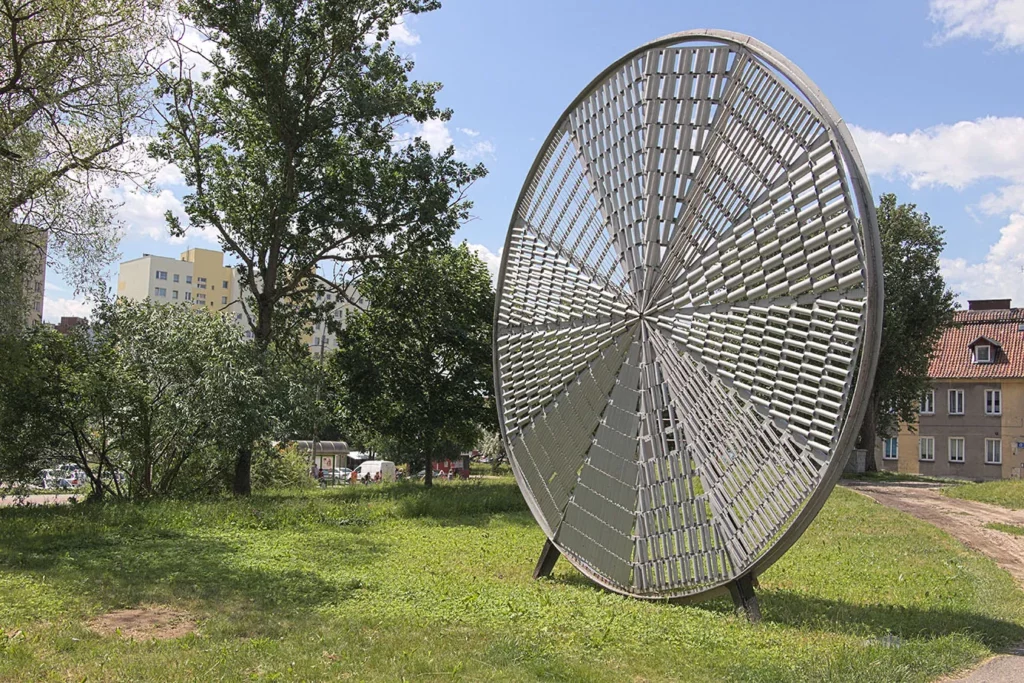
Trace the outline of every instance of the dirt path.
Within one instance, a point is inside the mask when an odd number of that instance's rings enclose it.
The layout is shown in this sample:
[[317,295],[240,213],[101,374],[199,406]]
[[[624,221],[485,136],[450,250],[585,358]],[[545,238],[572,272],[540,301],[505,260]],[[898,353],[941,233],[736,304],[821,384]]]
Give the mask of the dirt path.
[[[35,494],[21,497],[11,496],[0,496],[0,507],[9,507],[21,505],[58,505],[67,503],[75,496],[66,494]],[[80,501],[83,496],[79,496]]]
[[[870,497],[882,504],[905,512],[934,525],[950,534],[969,547],[988,556],[1009,572],[1024,588],[1024,537],[985,528],[984,524],[996,522],[1024,527],[1024,510],[1013,511],[994,505],[946,497],[941,494],[941,484],[910,482],[890,483],[872,483],[844,481],[843,485]],[[1024,643],[1021,649],[991,658],[978,667],[949,683],[1024,683]]]
[[908,513],[918,518],[931,523],[955,537],[967,546],[988,556],[1009,572],[1024,588],[1024,537],[985,528],[986,523],[1002,523],[1024,527],[1024,510],[1013,511],[994,505],[947,497],[941,494],[941,484],[911,482],[885,483],[843,482],[844,486],[868,496],[885,505]]

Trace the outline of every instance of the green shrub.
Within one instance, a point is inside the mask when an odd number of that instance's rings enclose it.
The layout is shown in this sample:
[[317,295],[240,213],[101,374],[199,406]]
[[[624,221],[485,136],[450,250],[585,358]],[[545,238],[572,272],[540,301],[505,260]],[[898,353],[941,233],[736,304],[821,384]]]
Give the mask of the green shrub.
[[294,445],[283,447],[267,443],[254,451],[252,467],[252,484],[254,489],[303,487],[314,487],[314,482],[309,473],[310,466],[307,457],[299,453]]

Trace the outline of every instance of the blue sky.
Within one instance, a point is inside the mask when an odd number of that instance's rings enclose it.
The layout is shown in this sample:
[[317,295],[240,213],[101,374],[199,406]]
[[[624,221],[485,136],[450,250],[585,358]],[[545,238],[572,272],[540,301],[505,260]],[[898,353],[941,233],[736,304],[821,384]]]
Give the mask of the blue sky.
[[[436,147],[453,144],[464,159],[485,162],[490,175],[471,189],[475,218],[459,232],[495,267],[516,197],[540,144],[567,104],[600,70],[637,45],[669,33],[694,28],[721,28],[750,34],[785,54],[813,79],[851,127],[870,174],[873,193],[895,192],[901,201],[915,203],[948,231],[943,266],[949,285],[965,298],[1009,296],[1024,307],[1024,21],[1024,0],[865,0],[855,3],[795,1],[709,3],[675,0],[612,1],[518,0],[509,4],[477,0],[445,0],[441,10],[409,19],[395,34],[401,50],[415,58],[417,79],[444,82],[440,103],[455,110],[451,122],[430,122],[416,131]],[[173,168],[161,172],[157,194],[119,193],[125,203],[119,212],[128,229],[119,249],[126,260],[144,252],[175,256],[188,246],[218,248],[210,235],[192,234],[184,241],[170,241],[161,216],[169,209],[180,212],[180,198],[188,191]],[[52,271],[47,282],[45,317],[49,320],[86,310]]]

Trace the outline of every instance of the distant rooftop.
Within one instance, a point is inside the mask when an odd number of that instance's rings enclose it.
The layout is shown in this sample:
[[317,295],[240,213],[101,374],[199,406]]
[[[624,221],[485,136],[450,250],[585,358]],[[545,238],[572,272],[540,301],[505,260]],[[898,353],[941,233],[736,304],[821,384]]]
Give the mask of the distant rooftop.
[[[936,379],[972,378],[985,379],[1024,378],[1024,308],[1012,308],[1010,299],[970,300],[968,310],[956,312],[954,319],[956,325],[945,332],[937,345],[929,369],[929,376]],[[990,342],[992,347],[992,362],[976,362],[971,348],[985,342]]]

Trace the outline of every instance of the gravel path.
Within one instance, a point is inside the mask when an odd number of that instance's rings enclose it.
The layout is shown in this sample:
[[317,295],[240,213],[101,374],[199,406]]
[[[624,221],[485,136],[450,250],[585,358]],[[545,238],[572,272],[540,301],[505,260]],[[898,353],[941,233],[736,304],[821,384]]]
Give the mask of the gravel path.
[[[882,504],[905,512],[930,523],[947,532],[969,547],[988,556],[1009,572],[1024,589],[1024,537],[985,528],[984,524],[996,522],[1024,527],[1024,510],[1014,511],[988,504],[946,497],[941,494],[942,484],[911,482],[887,483],[843,481],[844,486],[870,497]],[[1024,643],[1021,648],[1011,653],[994,657],[961,678],[954,679],[949,683],[1024,683]]]
[[28,504],[31,505],[58,505],[68,503],[75,495],[61,494],[36,494],[22,497],[6,496],[0,496],[0,507],[9,507]]

